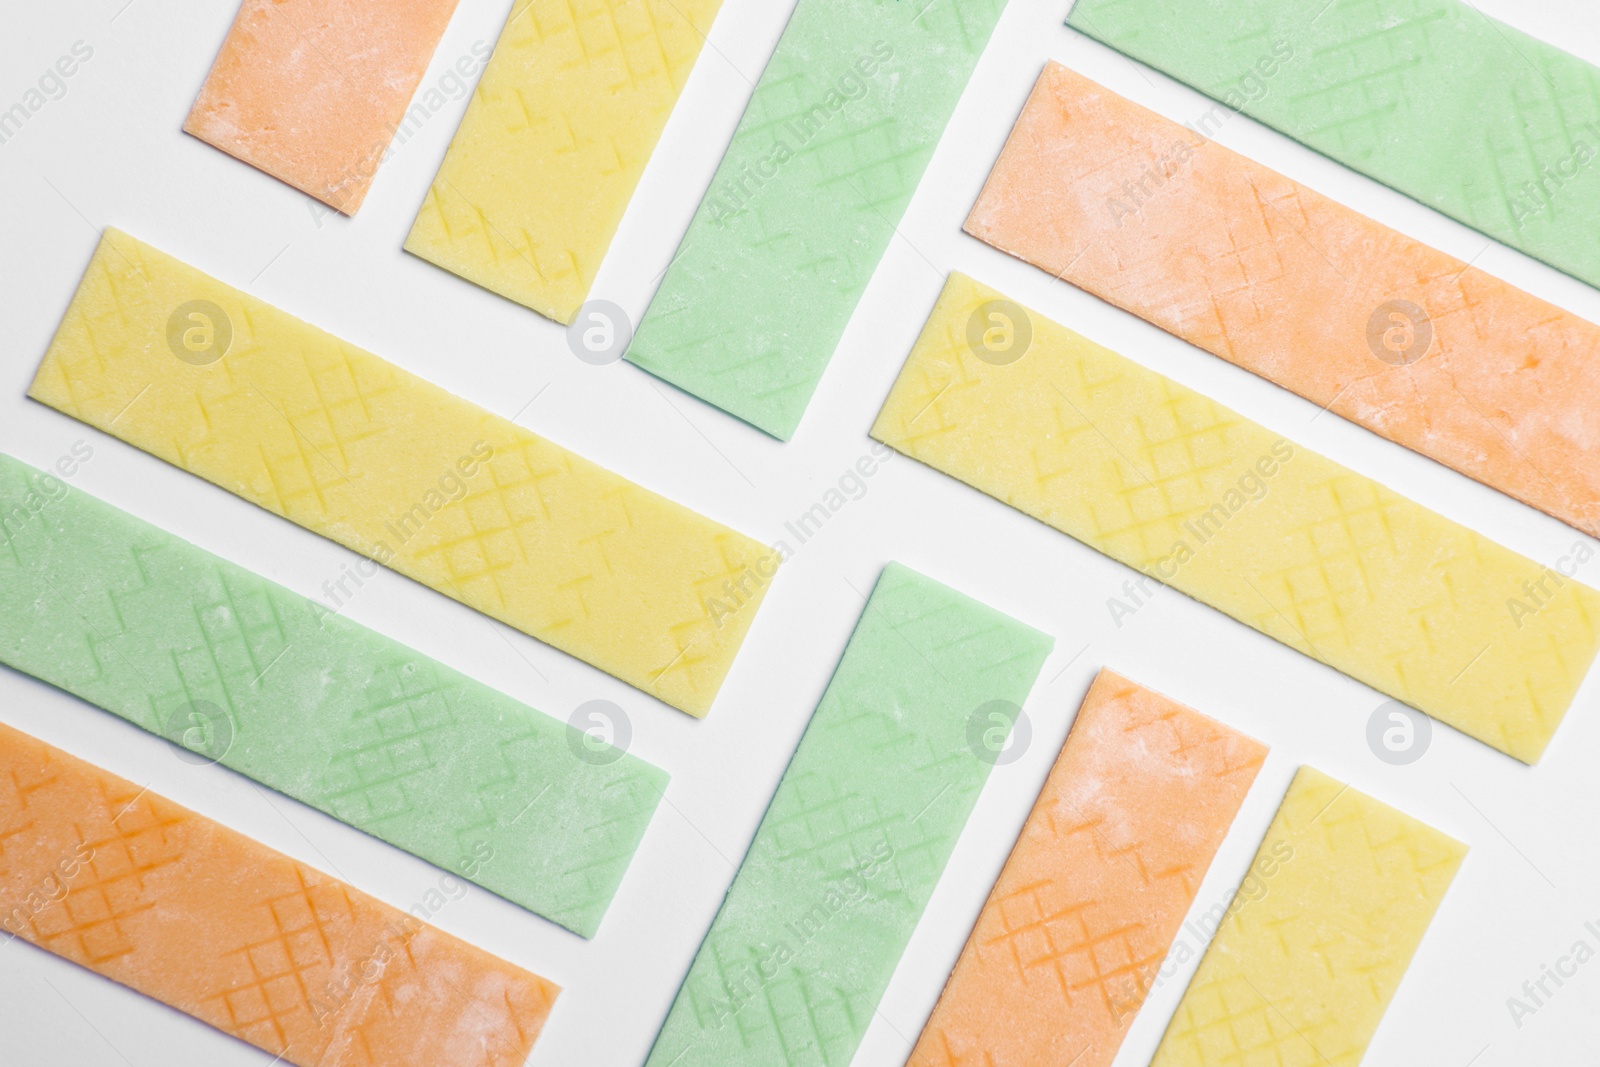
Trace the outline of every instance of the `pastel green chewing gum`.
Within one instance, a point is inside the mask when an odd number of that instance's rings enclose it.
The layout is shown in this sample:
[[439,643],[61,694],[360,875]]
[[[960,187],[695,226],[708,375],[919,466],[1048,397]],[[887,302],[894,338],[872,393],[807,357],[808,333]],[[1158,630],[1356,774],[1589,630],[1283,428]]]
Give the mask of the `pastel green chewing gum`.
[[1387,0],[1383,3],[1330,0],[1076,0],[1069,25],[1212,96],[1222,104],[1190,126],[1208,137],[1235,112],[1243,113],[1532,257],[1600,287],[1600,68],[1485,16],[1461,0]]
[[646,1067],[782,1067],[849,1063],[996,760],[996,742],[1014,720],[1054,642],[1051,638],[898,564],[890,564],[879,579],[832,679],[781,781],[738,873],[659,1034]]
[[1004,0],[800,0],[726,153],[627,355],[631,362],[782,440],[791,436],[899,222],[1004,6]]
[[653,815],[668,775],[308,600],[0,453],[0,660],[174,742],[185,759],[223,765],[446,869],[586,937],[594,934]]

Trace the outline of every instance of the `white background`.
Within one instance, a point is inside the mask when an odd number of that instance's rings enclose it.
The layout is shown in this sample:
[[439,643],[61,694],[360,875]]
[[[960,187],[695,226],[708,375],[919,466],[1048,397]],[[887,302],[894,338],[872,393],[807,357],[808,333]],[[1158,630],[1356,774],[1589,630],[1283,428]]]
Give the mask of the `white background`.
[[[1105,606],[1132,572],[938,473],[897,457],[782,570],[709,719],[702,723],[389,571],[366,585],[349,616],[560,718],[595,697],[627,709],[635,753],[669,770],[674,780],[597,938],[588,943],[477,888],[441,911],[436,924],[566,987],[531,1061],[534,1066],[640,1064],[851,630],[880,566],[895,558],[1054,635],[1058,644],[1027,707],[1035,737],[1023,759],[995,771],[854,1062],[899,1067],[921,1027],[1058,749],[1093,673],[1104,664],[1270,743],[1273,752],[1198,897],[1197,912],[1229,898],[1296,767],[1307,761],[1473,845],[1371,1048],[1367,1067],[1572,1064],[1597,1045],[1598,960],[1518,1029],[1505,1002],[1600,919],[1599,687],[1591,678],[1539,767],[1531,770],[1443,726],[1420,763],[1391,768],[1368,751],[1364,730],[1382,696],[1170,590],[1117,628]],[[949,270],[954,268],[1535,559],[1551,565],[1579,539],[1574,530],[1361,429],[964,236],[959,228],[1043,62],[1053,58],[1180,122],[1206,111],[1202,97],[1063,27],[1070,0],[1013,0],[792,443],[781,444],[624,363],[595,369],[570,356],[561,328],[404,253],[400,246],[466,104],[453,100],[386,164],[355,221],[313,210],[309,199],[179,130],[236,11],[232,0],[6,0],[0,39],[0,110],[9,106],[78,40],[95,55],[0,154],[0,449],[43,468],[84,439],[95,451],[74,485],[311,597],[354,556],[337,546],[23,397],[104,225],[113,225],[496,412],[519,422],[688,506],[770,543],[870,447],[866,433]],[[28,678],[0,668],[0,718],[407,909],[438,883],[438,870],[221,768],[196,768],[135,727]],[[727,0],[593,293],[641,315],[794,4],[790,0]],[[0,1065],[267,1067],[270,1057],[19,941],[0,949]],[[1597,322],[1599,294],[1239,117],[1218,140],[1370,215]],[[1600,8],[1583,0],[1476,0],[1483,10],[1600,64]],[[430,88],[475,42],[496,40],[508,0],[462,0],[422,85]],[[1116,1063],[1146,1065],[1194,966],[1153,993]],[[1580,577],[1600,585],[1600,561]]]

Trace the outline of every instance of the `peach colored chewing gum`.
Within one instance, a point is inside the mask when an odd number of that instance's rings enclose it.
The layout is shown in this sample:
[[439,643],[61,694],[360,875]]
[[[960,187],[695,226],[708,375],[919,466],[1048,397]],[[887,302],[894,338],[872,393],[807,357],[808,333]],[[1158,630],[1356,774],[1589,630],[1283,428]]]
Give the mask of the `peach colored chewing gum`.
[[558,987],[237,833],[18,731],[0,725],[0,929],[164,1003],[299,1067],[522,1067],[557,995]]
[[358,210],[457,4],[457,0],[245,0],[184,126],[185,131],[351,216]]
[[1141,1005],[1159,978],[1177,932],[1266,755],[1266,746],[1109,671],[1102,671],[1090,689],[1062,751],[909,1062],[912,1067],[1109,1067]]
[[1144,108],[1055,63],[1040,78],[966,225],[968,232],[1346,418],[1585,531],[1600,531],[1600,328],[1359,214]]

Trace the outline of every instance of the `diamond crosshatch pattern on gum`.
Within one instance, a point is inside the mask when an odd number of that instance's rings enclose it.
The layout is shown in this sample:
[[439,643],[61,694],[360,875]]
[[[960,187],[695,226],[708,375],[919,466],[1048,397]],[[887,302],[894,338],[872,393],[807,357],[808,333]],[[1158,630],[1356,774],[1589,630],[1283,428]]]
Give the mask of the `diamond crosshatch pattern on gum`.
[[517,0],[465,115],[405,243],[407,250],[464,278],[565,324],[583,303],[640,178],[695,63],[722,0]]
[[1357,1067],[1468,849],[1454,839],[1315,770],[1304,766],[1296,775],[1251,867],[1260,872],[1273,857],[1288,857],[1267,881],[1264,896],[1235,899],[1176,1011],[1150,1067]]
[[358,211],[457,5],[457,0],[245,0],[184,125],[185,131],[348,215]]
[[1135,104],[1053,62],[1042,74],[966,224],[967,232],[1347,418],[1592,534],[1600,534],[1600,421],[1592,416],[1600,397],[1600,327],[1417,242]]
[[1213,720],[1103,669],[1086,696],[1066,742],[909,1061],[907,1067],[1109,1067],[1159,971],[1197,892],[1268,752],[1265,746]]
[[780,439],[790,439],[891,239],[1005,4],[1005,0],[910,2],[899,0],[800,0],[725,155],[626,355],[631,362]]
[[556,985],[459,940],[322,873],[25,734],[0,724],[0,928],[300,1067],[523,1067],[559,991]]
[[28,394],[598,667],[694,716],[706,715],[759,606],[778,561],[766,547],[623,478],[121,233],[108,228]]
[[1051,638],[898,564],[890,564],[882,574],[653,1047],[647,1067],[808,1067],[849,1063],[976,802],[992,764],[971,741],[973,722],[987,724],[997,708],[1020,709],[1054,643]]
[[[1068,20],[1072,27],[1242,110],[1269,126],[1504,243],[1596,286],[1600,280],[1600,68],[1484,15],[1473,3],[1448,0],[1076,0]],[[1248,79],[1277,41],[1293,47],[1296,58],[1279,69],[1260,91]]]
[[[964,275],[953,273],[871,432],[884,442],[1237,619],[1241,622],[1528,763],[1543,752],[1600,648],[1600,594],[1483,538],[1368,479],[1291,443],[1202,396],[1015,304]],[[970,337],[997,323],[1009,324],[1017,343],[1003,360],[987,350],[981,360]]]
[[591,753],[569,727],[296,594],[0,454],[0,660],[194,751],[196,762],[216,761],[465,878],[584,936],[593,936],[658,805],[668,776],[640,759],[615,750]]

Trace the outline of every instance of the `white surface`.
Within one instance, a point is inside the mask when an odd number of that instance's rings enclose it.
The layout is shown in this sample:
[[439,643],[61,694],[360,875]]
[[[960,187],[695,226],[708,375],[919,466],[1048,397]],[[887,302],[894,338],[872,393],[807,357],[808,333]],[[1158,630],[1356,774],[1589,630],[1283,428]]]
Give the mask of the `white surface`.
[[[1419,764],[1387,767],[1367,750],[1365,724],[1382,696],[1170,590],[1116,628],[1105,605],[1132,572],[936,472],[896,458],[782,572],[709,720],[699,723],[594,670],[387,571],[360,592],[349,616],[561,718],[589,698],[613,699],[631,715],[635,752],[672,772],[673,783],[597,939],[587,943],[476,888],[441,912],[437,925],[566,986],[532,1066],[640,1064],[862,607],[857,594],[894,558],[1056,635],[1058,645],[1028,706],[1035,738],[1023,759],[996,770],[854,1062],[899,1067],[921,1027],[1097,668],[1105,664],[1270,743],[1273,753],[1200,894],[1197,910],[1229,898],[1297,765],[1308,761],[1474,846],[1364,1062],[1370,1067],[1570,1064],[1592,1047],[1600,962],[1590,964],[1517,1029],[1505,1003],[1600,920],[1600,777],[1600,688],[1591,678],[1540,766],[1531,770],[1443,726]],[[1575,531],[1298,399],[963,235],[959,228],[1043,62],[1055,58],[1176,120],[1207,109],[1200,96],[1063,27],[1068,0],[1012,0],[896,239],[862,302],[794,441],[784,446],[626,364],[592,368],[569,355],[561,328],[404,253],[400,246],[466,103],[453,100],[384,166],[357,220],[330,215],[302,195],[179,131],[235,11],[231,0],[11,2],[0,20],[0,110],[81,39],[94,56],[0,153],[0,449],[43,467],[84,439],[96,452],[73,484],[313,598],[351,553],[23,397],[103,226],[109,223],[481,404],[519,421],[650,488],[769,542],[868,449],[867,431],[950,268],[965,270],[1052,317],[1546,564],[1579,540]],[[428,865],[220,768],[197,769],[133,726],[15,673],[0,668],[0,718],[406,908],[438,881]],[[0,948],[0,1065],[267,1067],[270,1057],[23,943]],[[641,315],[794,2],[728,0],[594,291]],[[1366,213],[1598,322],[1599,294],[1239,117],[1219,140]],[[1584,0],[1476,0],[1481,9],[1600,63],[1600,10]],[[497,37],[507,0],[463,0],[423,84],[433,87],[456,58]],[[1194,964],[1152,994],[1117,1063],[1146,1065]],[[1600,561],[1580,578],[1600,585]]]

